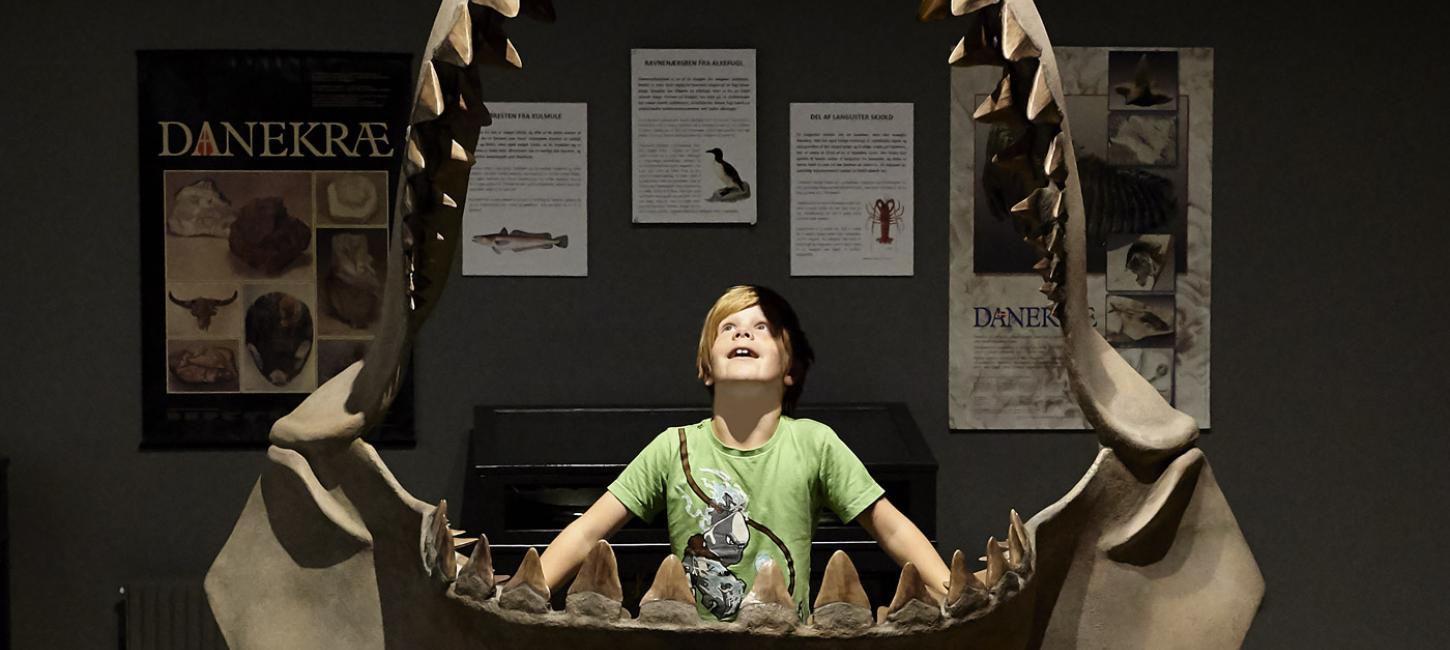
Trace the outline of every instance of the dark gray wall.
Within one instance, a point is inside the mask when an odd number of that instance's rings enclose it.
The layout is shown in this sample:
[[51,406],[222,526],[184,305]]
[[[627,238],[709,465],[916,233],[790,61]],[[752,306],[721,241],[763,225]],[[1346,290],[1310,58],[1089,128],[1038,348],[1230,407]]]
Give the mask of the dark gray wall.
[[[417,357],[418,447],[384,454],[403,483],[424,500],[460,499],[465,438],[474,404],[634,404],[703,402],[690,366],[697,321],[717,291],[740,281],[772,284],[796,302],[822,359],[805,396],[811,401],[905,401],[941,462],[940,515],[943,545],[973,548],[1005,525],[1008,507],[1034,513],[1072,485],[1095,453],[1090,435],[953,435],[946,431],[948,69],[942,64],[956,37],[949,25],[917,25],[912,2],[559,2],[563,20],[547,30],[520,20],[514,37],[528,68],[493,80],[493,99],[585,101],[591,105],[591,276],[586,279],[455,279],[421,340]],[[1433,87],[1449,51],[1426,16],[1322,4],[1041,0],[1050,35],[1064,45],[1200,45],[1216,47],[1214,431],[1203,443],[1270,586],[1248,647],[1409,647],[1442,645],[1450,630],[1439,601],[1450,572],[1444,557],[1447,436],[1444,269],[1437,259],[1446,237],[1443,91]],[[112,648],[117,586],[137,577],[201,575],[224,540],[263,461],[262,452],[140,453],[139,293],[134,50],[148,48],[291,48],[408,51],[425,36],[434,9],[426,2],[165,2],[27,3],[2,9],[5,86],[3,108],[4,307],[0,309],[5,371],[0,398],[0,454],[11,456],[15,647]],[[636,228],[629,225],[628,50],[632,47],[755,47],[759,58],[760,224],[752,228]],[[788,277],[787,104],[793,101],[913,101],[917,125],[917,274],[909,279],[797,279]]]

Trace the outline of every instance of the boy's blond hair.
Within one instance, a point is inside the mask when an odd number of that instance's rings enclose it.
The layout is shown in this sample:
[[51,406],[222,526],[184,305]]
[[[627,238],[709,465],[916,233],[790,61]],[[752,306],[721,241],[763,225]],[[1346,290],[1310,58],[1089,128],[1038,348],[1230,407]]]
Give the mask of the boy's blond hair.
[[[710,353],[718,335],[719,324],[730,315],[757,305],[761,307],[770,325],[772,335],[780,342],[786,367],[783,371],[792,378],[793,384],[786,387],[782,400],[783,409],[789,411],[795,406],[803,389],[807,373],[814,360],[813,351],[794,311],[784,298],[769,288],[756,285],[737,285],[729,289],[717,299],[705,317],[698,346],[696,363],[698,378],[703,381],[712,377]],[[713,384],[706,387],[713,395]]]

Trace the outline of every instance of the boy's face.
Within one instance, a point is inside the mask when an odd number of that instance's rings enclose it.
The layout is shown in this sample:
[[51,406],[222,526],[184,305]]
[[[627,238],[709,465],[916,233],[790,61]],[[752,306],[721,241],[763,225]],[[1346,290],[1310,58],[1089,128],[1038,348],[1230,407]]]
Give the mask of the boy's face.
[[761,307],[756,305],[727,316],[718,326],[714,343],[711,349],[711,376],[705,379],[706,386],[724,382],[766,382],[789,386],[795,382],[786,372],[788,360]]

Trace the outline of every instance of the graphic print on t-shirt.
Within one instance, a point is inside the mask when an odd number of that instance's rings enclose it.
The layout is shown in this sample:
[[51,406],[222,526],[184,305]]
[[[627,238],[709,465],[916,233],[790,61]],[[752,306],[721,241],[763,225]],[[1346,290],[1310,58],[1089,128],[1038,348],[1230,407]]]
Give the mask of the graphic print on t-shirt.
[[[688,514],[695,519],[701,532],[688,538],[682,563],[700,604],[719,619],[729,619],[737,613],[745,595],[746,583],[727,567],[740,563],[750,539],[752,528],[764,534],[781,552],[785,561],[784,571],[790,593],[795,594],[796,579],[794,561],[788,548],[771,529],[749,517],[748,510],[749,496],[728,473],[712,468],[691,469],[686,432],[682,426],[678,429],[680,462],[688,489],[677,484],[675,488]],[[758,571],[760,563],[768,557],[759,552],[752,569]],[[700,509],[695,508],[691,493],[703,503]]]
[[690,537],[683,555],[684,569],[700,603],[719,619],[726,619],[735,616],[745,594],[745,583],[726,567],[740,562],[750,538],[747,516],[748,496],[725,472],[708,468],[698,468],[696,483],[709,497],[703,507],[696,509],[688,489],[682,485],[675,485],[687,511],[697,521],[700,532]]

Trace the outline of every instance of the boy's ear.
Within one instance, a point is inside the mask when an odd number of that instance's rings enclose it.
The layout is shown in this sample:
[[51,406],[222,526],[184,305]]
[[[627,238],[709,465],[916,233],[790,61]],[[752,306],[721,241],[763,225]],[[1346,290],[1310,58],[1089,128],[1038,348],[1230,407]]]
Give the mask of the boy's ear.
[[793,376],[788,373],[784,377],[784,386],[792,386],[795,384]]

